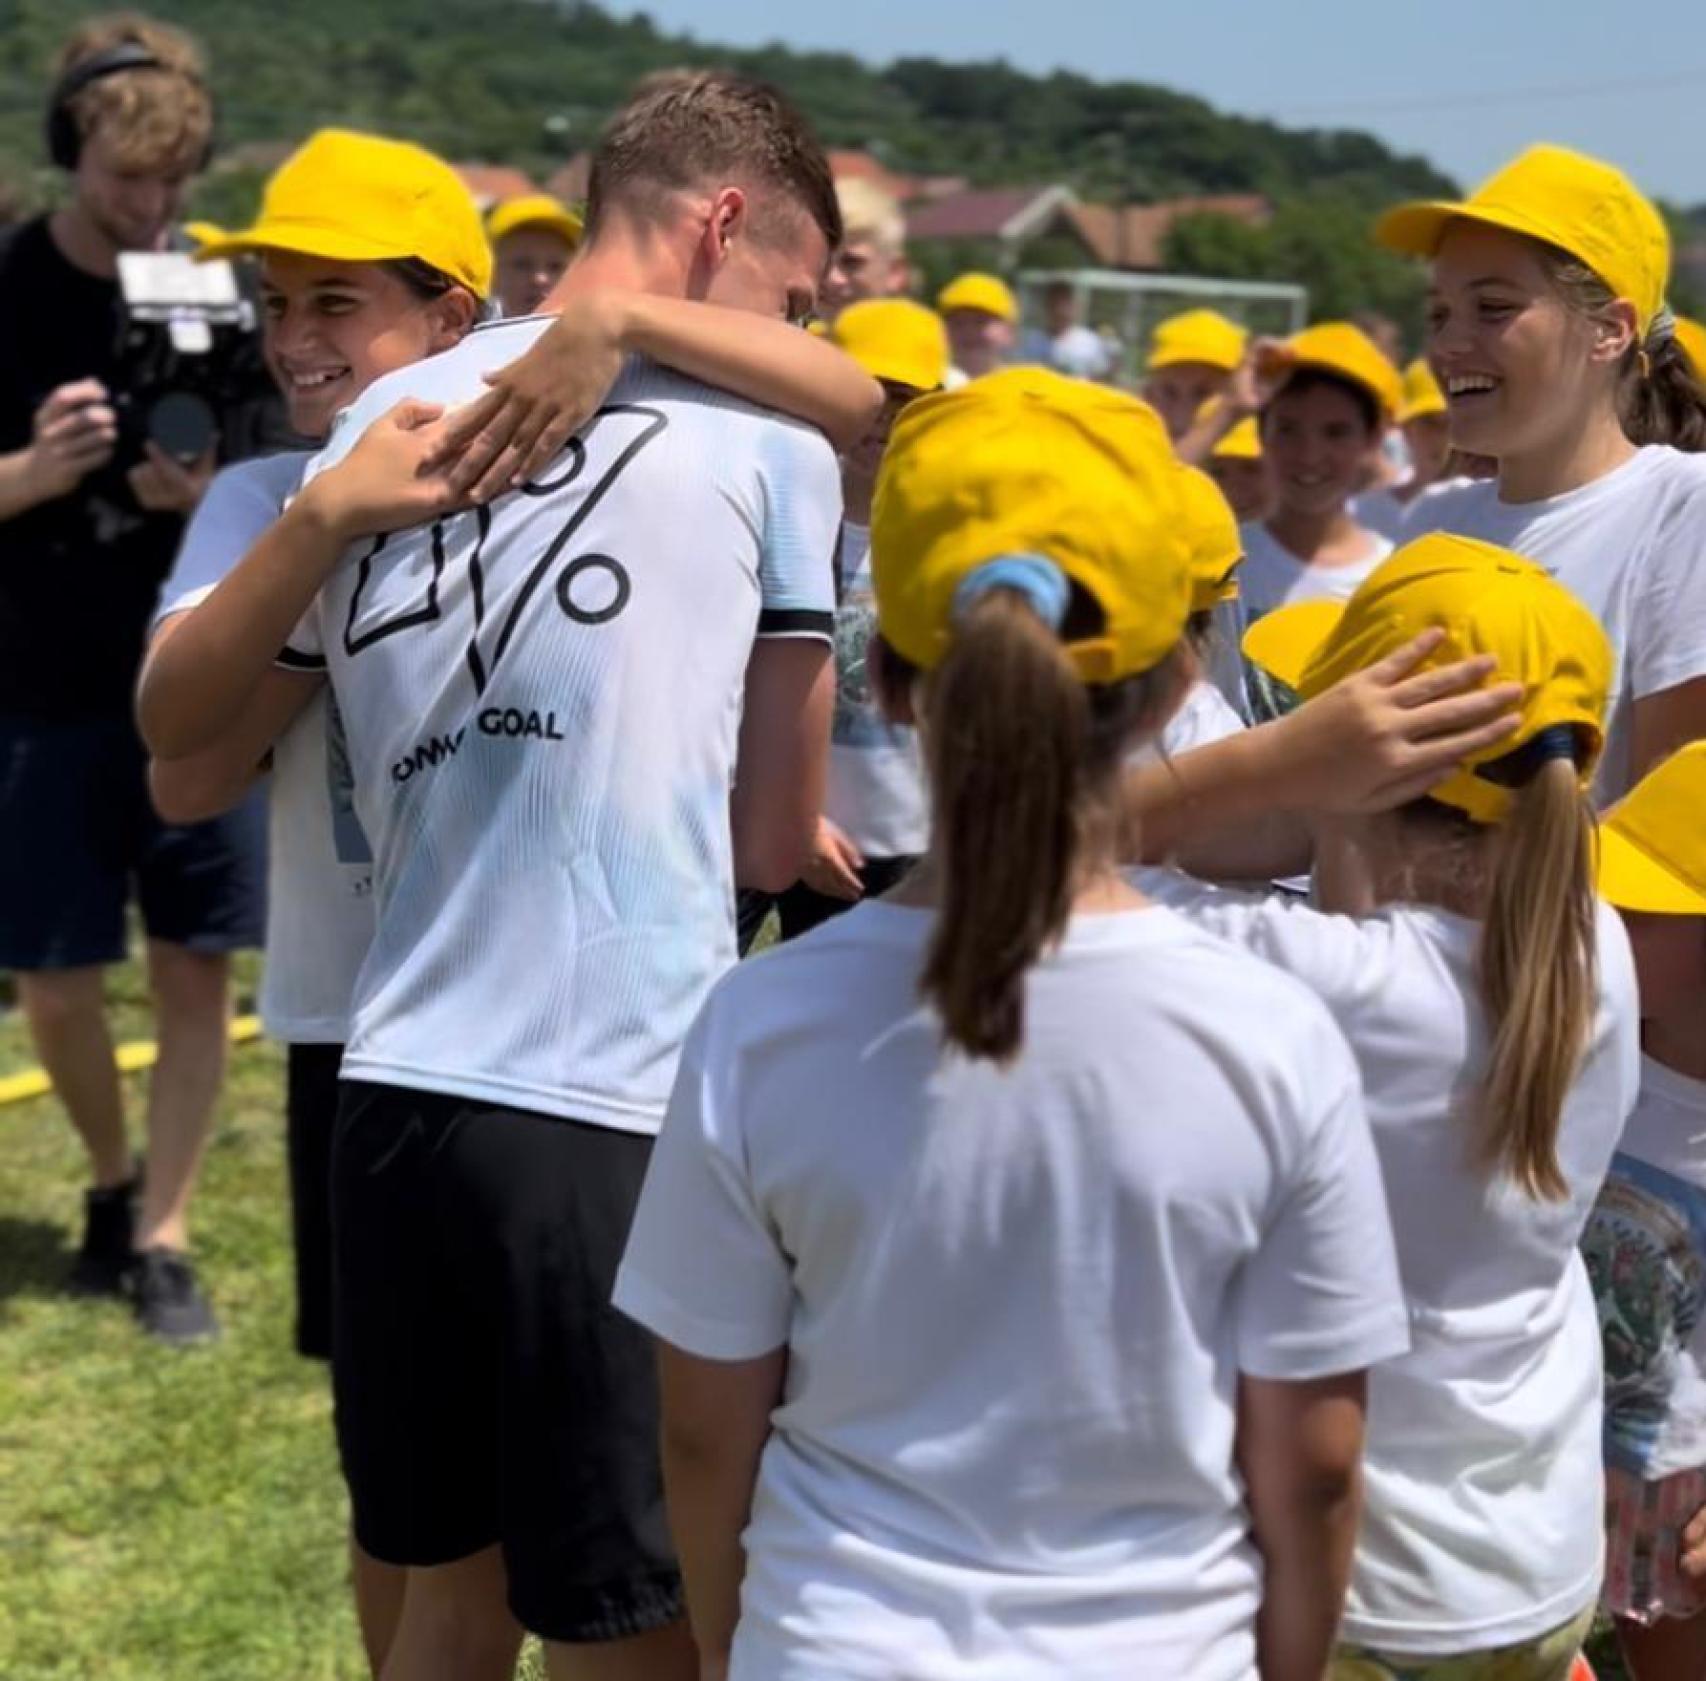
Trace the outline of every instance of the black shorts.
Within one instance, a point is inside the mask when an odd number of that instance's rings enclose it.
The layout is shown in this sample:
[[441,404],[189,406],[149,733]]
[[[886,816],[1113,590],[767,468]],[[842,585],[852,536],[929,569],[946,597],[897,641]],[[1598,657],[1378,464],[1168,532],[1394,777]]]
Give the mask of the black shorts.
[[75,968],[121,961],[126,954],[126,907],[134,891],[148,936],[209,954],[260,946],[265,922],[265,807],[258,793],[221,818],[186,826],[166,825],[155,814],[148,798],[145,751],[129,719],[112,717],[66,721],[0,716],[0,968],[28,971]]
[[[859,901],[849,901],[819,893],[802,882],[797,882],[776,899],[781,941],[788,941],[850,909]],[[867,859],[859,871],[865,898],[874,898],[886,893],[911,872],[919,861],[916,856]]]
[[332,1146],[340,1096],[339,1071],[343,1053],[342,1044],[294,1043],[287,1046],[286,1134],[296,1286],[296,1348],[302,1356],[329,1361],[332,1356],[332,1245],[330,1207]]
[[438,1566],[501,1543],[514,1616],[547,1641],[598,1642],[634,1636],[677,1621],[684,1609],[661,1487],[655,1362],[647,1334],[610,1305],[614,1281],[650,1153],[651,1138],[454,1097],[346,1081],[333,1145],[334,1387],[338,1440],[359,1542],[370,1555],[395,1565]]

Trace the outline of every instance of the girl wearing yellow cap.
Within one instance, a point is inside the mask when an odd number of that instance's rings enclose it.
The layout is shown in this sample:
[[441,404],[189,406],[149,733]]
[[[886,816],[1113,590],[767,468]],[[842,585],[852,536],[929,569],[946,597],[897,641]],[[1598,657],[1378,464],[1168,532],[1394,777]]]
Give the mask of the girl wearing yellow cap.
[[[1270,360],[1274,387],[1260,414],[1261,443],[1275,502],[1265,519],[1244,529],[1245,562],[1240,574],[1241,612],[1246,625],[1277,607],[1302,600],[1345,600],[1391,551],[1392,542],[1358,520],[1353,504],[1400,399],[1400,375],[1360,329],[1342,321],[1309,328],[1272,349]],[[1272,716],[1273,702],[1257,683],[1251,683],[1251,708],[1256,717]]]
[[1612,651],[1587,609],[1532,564],[1470,539],[1429,537],[1397,551],[1340,611],[1320,603],[1273,614],[1250,632],[1248,651],[1306,699],[1387,655],[1428,624],[1447,631],[1440,657],[1488,653],[1525,694],[1516,733],[1477,752],[1422,799],[1378,817],[1317,824],[1316,907],[1140,873],[1139,885],[1308,984],[1325,1001],[1356,1052],[1390,1200],[1413,1346],[1371,1373],[1364,1515],[1333,1681],[1563,1681],[1591,1621],[1600,1578],[1600,1401],[1593,1296],[1576,1247],[1637,1091],[1637,1003],[1628,943],[1614,913],[1595,901],[1588,781],[1601,744]]
[[1706,389],[1691,370],[1665,301],[1671,248],[1663,217],[1618,170],[1557,146],[1538,146],[1521,155],[1462,202],[1406,205],[1386,214],[1375,230],[1381,243],[1430,259],[1427,356],[1444,389],[1454,447],[1498,460],[1498,480],[1459,487],[1419,503],[1407,529],[1457,531],[1498,543],[1540,562],[1593,609],[1613,642],[1619,664],[1597,792],[1602,803],[1617,799],[1654,761],[1706,729],[1706,462],[1698,453],[1706,444]]
[[1601,828],[1599,891],[1621,910],[1630,934],[1640,981],[1643,1027],[1641,1090],[1582,1246],[1598,1298],[1604,1352],[1607,1564],[1603,1605],[1618,1619],[1620,1640],[1634,1681],[1693,1681],[1706,1672],[1706,1598],[1682,1573],[1678,1535],[1706,1501],[1706,1157],[1706,1043],[1699,1029],[1706,1007],[1706,742],[1695,742],[1658,766],[1605,818]]
[[1163,427],[1134,399],[1039,370],[1016,368],[909,406],[897,425],[873,512],[879,690],[892,718],[921,725],[933,799],[929,856],[907,885],[726,976],[692,1035],[616,1287],[617,1304],[657,1333],[665,1399],[665,1472],[706,1672],[744,1678],[1178,1676],[1322,1673],[1352,1532],[1362,1368],[1405,1344],[1380,1197],[1349,1056],[1323,1008],[1294,982],[1191,930],[1121,882],[1114,857],[1121,765],[1166,719],[1191,671],[1183,639],[1192,594]]

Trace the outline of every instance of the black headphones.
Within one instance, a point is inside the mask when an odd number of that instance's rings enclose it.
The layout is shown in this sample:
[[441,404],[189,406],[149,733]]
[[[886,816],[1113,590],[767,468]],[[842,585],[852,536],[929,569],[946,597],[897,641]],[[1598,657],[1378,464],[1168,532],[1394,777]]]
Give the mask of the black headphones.
[[[126,41],[95,54],[71,67],[56,85],[50,97],[45,124],[46,147],[51,163],[67,171],[76,169],[84,141],[69,103],[77,94],[98,80],[127,71],[152,68],[180,75],[199,86],[195,78],[163,62],[140,42]],[[212,150],[211,142],[198,167],[205,167]]]

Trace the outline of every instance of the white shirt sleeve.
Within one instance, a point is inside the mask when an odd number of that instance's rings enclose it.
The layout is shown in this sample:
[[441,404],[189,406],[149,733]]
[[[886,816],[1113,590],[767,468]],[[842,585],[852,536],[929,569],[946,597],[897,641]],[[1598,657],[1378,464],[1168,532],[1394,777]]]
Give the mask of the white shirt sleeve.
[[187,523],[174,564],[160,595],[154,624],[196,606],[241,561],[255,541],[275,522],[297,481],[306,455],[296,454],[234,464],[217,473]]
[[1245,1265],[1237,1287],[1235,1335],[1239,1370],[1261,1380],[1301,1382],[1362,1369],[1408,1350],[1408,1322],[1381,1175],[1367,1123],[1356,1069],[1343,1039],[1326,1024],[1305,1052],[1311,1072],[1310,1092],[1325,1093],[1302,1156],[1275,1209],[1258,1250]]
[[667,1113],[652,1156],[613,1296],[617,1308],[669,1343],[701,1358],[729,1361],[757,1358],[787,1343],[792,1294],[790,1269],[755,1195],[747,1173],[737,1105],[730,1102],[718,1069],[714,1038],[715,994],[686,1043]]
[[1706,674],[1706,461],[1687,457],[1679,464],[1689,476],[1672,496],[1655,535],[1647,567],[1635,578],[1627,646],[1630,685],[1637,701]]
[[840,534],[842,505],[838,462],[823,435],[799,422],[778,421],[767,428],[762,467],[765,498],[765,517],[759,567],[761,601],[757,635],[761,638],[805,638],[834,643],[835,557]]

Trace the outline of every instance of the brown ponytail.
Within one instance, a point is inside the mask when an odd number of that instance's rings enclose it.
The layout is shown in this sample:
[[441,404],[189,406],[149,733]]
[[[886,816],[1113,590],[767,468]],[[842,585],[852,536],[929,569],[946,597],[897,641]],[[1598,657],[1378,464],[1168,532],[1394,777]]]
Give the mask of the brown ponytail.
[[[1706,452],[1706,385],[1692,367],[1673,331],[1661,330],[1661,337],[1649,333],[1646,345],[1632,345],[1619,368],[1617,407],[1624,434],[1636,445],[1664,444],[1689,453]],[[1616,298],[1600,277],[1570,255],[1554,247],[1542,245],[1551,282],[1570,309],[1590,318],[1600,315]]]
[[1480,953],[1482,991],[1492,1027],[1490,1065],[1482,1097],[1479,1155],[1484,1167],[1509,1174],[1531,1197],[1561,1200],[1568,1191],[1555,1151],[1562,1107],[1588,1038],[1595,1009],[1596,979],[1592,809],[1578,786],[1576,766],[1568,759],[1554,758],[1542,764],[1532,779],[1515,791],[1513,812],[1503,827],[1485,915]]
[[933,808],[932,854],[939,870],[940,903],[919,986],[938,1011],[947,1041],[971,1056],[1007,1062],[1022,1040],[1025,972],[1063,935],[1085,870],[1111,856],[1115,772],[1171,676],[1173,661],[1118,684],[1088,688],[1068,660],[1060,639],[1018,592],[997,587],[982,594],[957,627],[951,647],[927,680],[923,720]]

